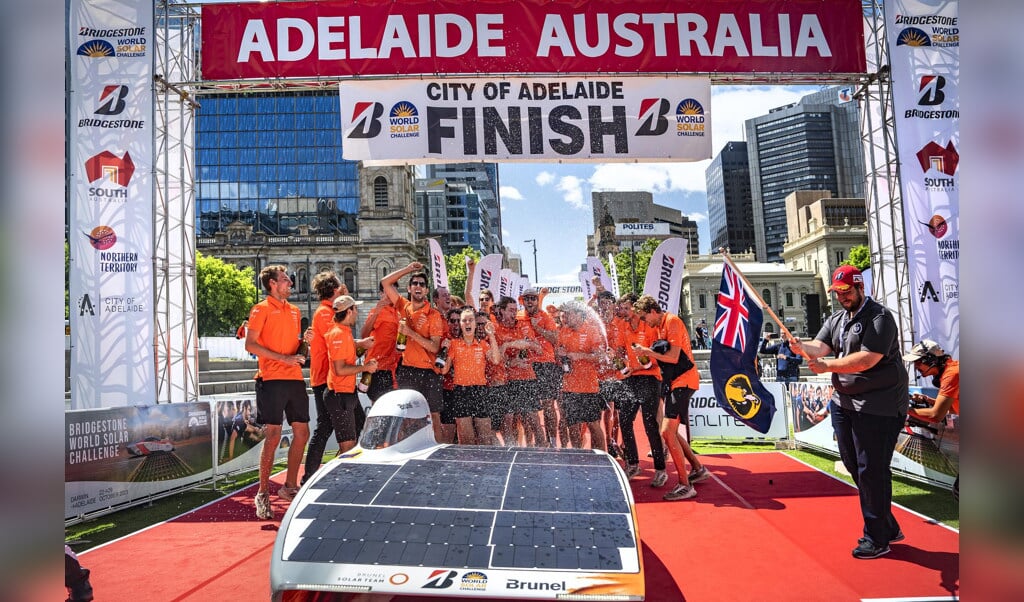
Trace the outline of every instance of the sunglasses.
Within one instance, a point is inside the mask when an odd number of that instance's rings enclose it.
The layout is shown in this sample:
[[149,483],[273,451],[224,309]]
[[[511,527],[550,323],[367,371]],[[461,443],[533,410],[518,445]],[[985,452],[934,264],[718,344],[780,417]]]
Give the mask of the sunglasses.
[[428,285],[424,282],[416,281],[412,282],[410,282],[409,285],[411,287],[425,287]]

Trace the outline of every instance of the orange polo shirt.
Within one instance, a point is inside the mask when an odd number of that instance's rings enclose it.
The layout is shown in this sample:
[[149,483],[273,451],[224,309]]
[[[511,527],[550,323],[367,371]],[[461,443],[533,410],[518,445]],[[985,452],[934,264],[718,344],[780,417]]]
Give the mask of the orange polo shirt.
[[[409,326],[418,334],[424,338],[443,337],[447,329],[446,324],[440,313],[428,303],[415,312],[412,308],[412,302],[400,296],[395,305],[399,318],[404,318]],[[437,353],[430,353],[421,345],[410,337],[405,350],[402,355],[402,361],[403,365],[416,368],[433,369]]]
[[330,370],[330,363],[328,357],[325,336],[334,326],[334,314],[332,302],[328,300],[322,300],[314,313],[312,323],[313,337],[310,346],[310,386],[314,387],[327,383]]
[[[658,328],[658,338],[665,339],[671,344],[681,348],[681,353],[693,360],[690,338],[683,322],[677,315],[667,313],[662,315],[662,320]],[[677,377],[670,385],[672,389],[684,387],[696,390],[699,386],[699,374],[695,366]]]
[[940,381],[939,394],[947,396],[953,400],[949,412],[953,414],[959,415],[959,360],[948,359]]
[[[249,316],[249,330],[259,333],[256,338],[256,342],[267,349],[284,355],[295,354],[299,345],[301,318],[300,309],[286,301],[280,301],[268,296],[265,300],[253,306]],[[291,365],[272,359],[259,356],[257,377],[261,377],[265,380],[303,380],[302,367],[298,365]]]
[[449,358],[452,364],[452,370],[454,371],[453,382],[454,386],[487,386],[486,374],[487,352],[490,346],[488,342],[476,340],[467,344],[463,337],[451,340],[449,351]]
[[[522,366],[514,365],[520,353],[520,349],[507,349],[502,359],[505,367],[507,380],[517,381],[522,380],[534,380],[536,376],[531,363],[527,359]],[[510,327],[505,327],[498,323],[495,328],[495,336],[499,345],[514,341],[527,340],[526,327],[523,322],[517,321]]]
[[658,330],[648,325],[641,319],[634,330],[631,321],[625,320],[620,320],[619,337],[619,342],[626,350],[627,363],[632,371],[632,375],[645,376],[654,376],[661,381],[661,373],[657,362],[653,360],[651,368],[642,369],[638,358],[632,347],[633,342],[648,348],[659,336]]
[[[531,316],[527,315],[524,310],[520,310],[517,314],[517,320],[521,322],[525,328],[526,337],[539,343],[542,348],[541,352],[531,352],[527,359],[531,362],[546,363],[552,363],[556,362],[553,345],[545,337],[536,331],[531,321]],[[539,325],[546,330],[557,330],[557,325],[552,317],[546,312],[542,310],[538,310],[534,317],[539,317]]]
[[365,360],[376,359],[378,364],[378,370],[395,370],[402,355],[395,349],[395,343],[398,330],[398,323],[399,319],[397,311],[392,304],[380,309],[375,319],[371,334],[374,339],[374,343],[367,352]]
[[[351,328],[341,324],[337,324],[325,336],[329,359],[332,366],[335,361],[342,360],[348,365],[356,365],[356,350]],[[328,380],[328,385],[331,390],[338,393],[355,393],[356,374],[341,376],[336,375],[332,368]]]
[[[566,352],[591,353],[606,347],[604,335],[597,324],[586,320],[577,331],[568,327],[562,327],[559,332],[559,344]],[[590,360],[570,360],[570,371],[563,375],[562,391],[573,393],[599,393],[598,372],[598,362]]]

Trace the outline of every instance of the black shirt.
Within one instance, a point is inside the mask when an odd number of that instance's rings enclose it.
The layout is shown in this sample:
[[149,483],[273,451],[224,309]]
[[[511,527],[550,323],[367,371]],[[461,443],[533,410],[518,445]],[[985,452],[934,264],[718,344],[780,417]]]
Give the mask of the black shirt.
[[832,383],[835,391],[832,400],[842,408],[875,415],[890,416],[907,415],[909,400],[909,380],[899,348],[898,329],[894,318],[889,310],[871,298],[867,298],[861,308],[852,318],[845,309],[831,315],[815,338],[829,345],[836,357],[842,357],[858,351],[867,351],[882,354],[882,358],[871,369],[854,373],[832,373]]

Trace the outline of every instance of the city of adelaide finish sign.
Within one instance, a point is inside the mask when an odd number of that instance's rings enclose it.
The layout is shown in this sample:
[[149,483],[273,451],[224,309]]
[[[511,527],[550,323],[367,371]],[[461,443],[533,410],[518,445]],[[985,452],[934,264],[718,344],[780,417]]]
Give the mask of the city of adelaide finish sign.
[[379,76],[501,74],[629,74],[732,73],[849,74],[865,72],[865,50],[861,1],[857,0],[730,0],[618,2],[613,0],[592,0],[585,3],[515,0],[396,2],[389,0],[205,4],[201,14],[202,76],[205,80]]

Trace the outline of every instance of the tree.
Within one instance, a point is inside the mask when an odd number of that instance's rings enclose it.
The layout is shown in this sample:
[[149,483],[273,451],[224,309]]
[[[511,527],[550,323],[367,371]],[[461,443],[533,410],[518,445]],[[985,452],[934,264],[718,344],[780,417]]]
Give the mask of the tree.
[[868,245],[859,245],[851,248],[849,252],[849,258],[840,265],[852,265],[860,270],[864,270],[870,267],[870,251]]
[[[634,243],[636,252],[635,262],[636,284],[635,291],[638,295],[642,294],[647,271],[652,255],[662,241],[657,239],[647,239],[638,244]],[[632,291],[633,263],[633,252],[631,248],[627,247],[615,255],[616,270],[618,278],[619,290],[623,293]],[[601,259],[610,276],[610,268],[606,257]]]
[[463,296],[465,291],[467,275],[466,264],[466,258],[470,257],[477,261],[481,258],[481,253],[470,247],[464,247],[460,252],[454,255],[445,255],[445,261],[449,287],[449,292],[454,295]]
[[198,330],[200,336],[220,336],[233,335],[241,323],[246,317],[257,295],[253,269],[249,267],[240,269],[215,257],[207,257],[197,252],[196,257],[196,297]]

